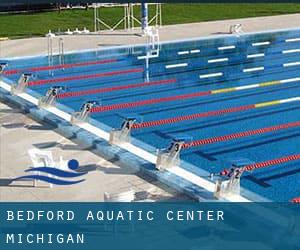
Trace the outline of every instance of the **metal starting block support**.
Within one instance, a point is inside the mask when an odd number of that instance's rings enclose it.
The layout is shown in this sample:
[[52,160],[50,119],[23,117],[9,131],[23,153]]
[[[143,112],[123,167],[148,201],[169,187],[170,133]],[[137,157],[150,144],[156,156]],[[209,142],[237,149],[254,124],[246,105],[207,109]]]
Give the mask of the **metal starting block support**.
[[169,148],[161,150],[158,152],[156,164],[156,169],[161,170],[161,169],[165,169],[180,165],[180,152],[184,143],[188,141],[186,137],[182,137],[184,138],[174,138]]
[[229,32],[231,34],[241,35],[243,33],[242,24],[233,24],[235,25],[230,25]]
[[20,77],[17,84],[12,85],[11,92],[12,95],[16,95],[24,92],[24,91],[28,85],[28,83],[30,79],[32,76],[32,74],[30,73],[23,73]]
[[120,129],[113,129],[110,133],[109,143],[112,144],[119,144],[123,143],[130,142],[131,136],[130,138],[132,126],[136,122],[138,122],[138,118],[133,116],[131,117],[127,117],[123,122]]
[[76,112],[72,115],[71,119],[71,123],[74,124],[82,123],[84,122],[88,122],[89,116],[90,113],[93,106],[98,105],[99,105],[99,102],[95,101],[87,101],[87,102],[83,104],[80,110],[80,112]]
[[240,195],[240,179],[245,170],[244,171],[243,167],[250,164],[253,164],[253,162],[247,159],[242,159],[232,164],[231,168],[228,170],[224,170],[223,172],[225,171],[224,175],[226,179],[218,179],[216,182],[214,196],[219,199],[229,197],[233,195]]
[[56,98],[60,91],[64,90],[65,88],[61,86],[53,86],[47,91],[46,95],[40,98],[38,104],[38,106],[43,108],[51,106],[53,106],[55,103]]
[[216,182],[214,196],[219,199],[221,198],[225,198],[232,195],[240,195],[240,178],[243,172],[241,172],[240,173],[239,168],[234,168],[232,169],[231,170],[231,176],[226,180],[218,179]]
[[1,62],[0,65],[0,74],[2,74],[5,69],[6,68],[8,64],[3,62]]

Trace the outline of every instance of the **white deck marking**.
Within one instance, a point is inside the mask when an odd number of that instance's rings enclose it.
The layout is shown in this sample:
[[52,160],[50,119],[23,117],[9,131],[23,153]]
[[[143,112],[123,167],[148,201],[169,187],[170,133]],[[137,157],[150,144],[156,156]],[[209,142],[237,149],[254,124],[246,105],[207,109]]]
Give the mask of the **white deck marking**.
[[228,58],[220,58],[218,59],[212,59],[208,60],[208,63],[215,63],[228,61]]
[[1,87],[7,91],[9,91],[10,93],[11,89],[11,86],[8,84],[0,80],[0,87]]
[[300,41],[300,38],[294,38],[290,39],[286,39],[285,42],[296,42]]
[[253,47],[258,46],[263,46],[268,45],[271,43],[268,41],[264,41],[266,42],[262,42],[252,43],[252,46],[255,46]]
[[38,99],[33,97],[33,96],[30,95],[26,93],[20,93],[22,94],[18,94],[18,96],[23,98],[24,99],[25,99],[30,102],[36,105],[38,105]]
[[152,163],[152,164],[156,164],[157,156],[145,150],[130,143],[119,144],[118,146],[146,160]]
[[92,125],[88,123],[80,123],[76,126],[78,126],[92,133],[93,134],[98,136],[99,137],[108,141],[109,139],[109,133],[104,131],[103,130]]
[[229,46],[218,47],[218,50],[226,50],[233,49],[237,48],[233,45]]
[[255,67],[253,68],[249,68],[243,69],[243,71],[244,73],[251,72],[259,71],[264,70],[264,67]]
[[190,50],[190,53],[193,53],[191,54],[196,53],[200,53],[200,49],[196,49],[194,50]]
[[214,192],[215,187],[214,183],[211,182],[192,173],[182,168],[178,167],[172,167],[168,169],[168,171],[179,176],[184,176],[184,179],[186,179],[193,183],[194,184],[205,187],[205,189],[211,192]]
[[176,64],[166,65],[165,68],[168,69],[180,67],[184,67],[188,66],[188,63],[179,63],[181,64]]
[[282,52],[283,54],[296,53],[300,52],[300,49],[293,49],[291,50],[283,50]]
[[258,54],[253,54],[247,55],[247,58],[254,58],[263,57],[266,55],[263,53],[256,53]]
[[221,72],[217,72],[219,73],[213,73],[209,74],[199,75],[200,78],[203,79],[201,78],[205,78],[216,77],[221,76],[224,74]]
[[300,61],[296,62],[286,63],[282,65],[285,67],[297,66],[300,65]]
[[48,107],[44,108],[46,110],[54,114],[67,121],[70,122],[71,118],[71,115],[53,106]]

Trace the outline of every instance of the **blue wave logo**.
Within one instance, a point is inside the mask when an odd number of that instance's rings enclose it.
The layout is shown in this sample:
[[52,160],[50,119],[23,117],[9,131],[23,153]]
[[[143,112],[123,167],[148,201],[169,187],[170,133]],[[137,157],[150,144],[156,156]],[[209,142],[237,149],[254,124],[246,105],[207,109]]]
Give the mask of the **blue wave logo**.
[[67,180],[73,178],[80,177],[87,174],[88,173],[82,173],[74,172],[79,168],[79,164],[77,160],[73,159],[68,162],[68,168],[72,171],[67,171],[56,168],[50,167],[40,167],[32,168],[25,170],[26,173],[37,172],[50,175],[53,176],[61,178],[59,179],[53,177],[42,175],[32,174],[34,175],[26,175],[13,179],[13,181],[17,181],[26,179],[30,179],[43,181],[51,184],[60,185],[72,185],[80,183],[84,181],[85,181],[85,179],[75,180]]

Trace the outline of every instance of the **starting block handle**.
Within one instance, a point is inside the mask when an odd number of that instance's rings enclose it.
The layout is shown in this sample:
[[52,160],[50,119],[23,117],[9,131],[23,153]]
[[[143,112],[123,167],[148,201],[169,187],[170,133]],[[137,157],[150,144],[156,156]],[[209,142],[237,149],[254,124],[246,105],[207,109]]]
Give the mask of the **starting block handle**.
[[214,196],[219,199],[221,198],[225,198],[232,195],[240,195],[240,183],[241,177],[242,175],[245,171],[244,167],[237,167],[233,166],[228,170],[223,170],[219,175],[220,177],[224,176],[227,178],[221,178],[216,181]]
[[88,101],[82,105],[80,109],[80,112],[76,112],[72,115],[71,119],[71,123],[75,124],[81,122],[86,122],[88,121],[91,110],[95,105],[99,105],[99,102],[97,101]]
[[0,74],[2,74],[6,67],[7,67],[8,63],[2,62],[0,62]]
[[136,118],[126,118],[123,122],[121,126],[121,130],[131,130],[132,126],[136,121]]
[[159,151],[157,158],[156,167],[156,169],[160,170],[162,169],[166,169],[171,167],[180,165],[180,154],[183,144],[184,146],[185,141],[183,140],[173,140],[170,146],[166,149]]
[[18,83],[13,85],[11,91],[12,94],[16,94],[23,93],[26,88],[28,85],[29,81],[32,76],[32,74],[30,73],[23,73],[20,77],[18,81]]
[[110,144],[118,144],[131,141],[130,140],[130,139],[132,127],[137,120],[137,118],[133,117],[127,117],[129,118],[125,118],[124,121],[123,121],[120,129],[113,129],[110,133],[110,138],[109,140]]
[[39,99],[39,107],[45,107],[53,105],[55,102],[56,98],[60,91],[65,90],[65,87],[61,86],[52,86],[47,92],[45,96]]

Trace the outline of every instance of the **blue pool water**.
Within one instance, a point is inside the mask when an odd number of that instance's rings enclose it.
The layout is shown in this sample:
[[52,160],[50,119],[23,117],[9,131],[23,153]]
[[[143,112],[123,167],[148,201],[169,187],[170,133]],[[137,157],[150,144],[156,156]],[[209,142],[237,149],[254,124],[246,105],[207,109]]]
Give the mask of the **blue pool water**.
[[[51,86],[65,86],[68,92],[133,85],[149,81],[175,80],[171,83],[119,89],[98,93],[58,99],[57,102],[66,106],[70,112],[78,111],[84,102],[96,99],[103,106],[148,100],[249,85],[295,78],[299,79],[286,83],[222,93],[188,98],[179,98],[175,100],[118,109],[90,114],[92,118],[112,128],[119,128],[126,114],[133,113],[140,115],[144,122],[236,107],[296,97],[300,96],[300,30],[290,30],[234,36],[226,36],[195,40],[166,43],[161,45],[159,57],[150,59],[148,68],[144,59],[137,58],[146,54],[147,46],[116,48],[105,50],[73,53],[65,55],[65,65],[83,63],[82,65],[50,70],[35,70],[48,65],[48,57],[37,57],[8,59],[8,71],[18,69],[16,73],[4,76],[16,82],[22,72],[33,71],[34,75],[31,82],[46,81],[46,82],[28,87],[43,96]],[[170,144],[171,138],[179,134],[190,136],[194,140],[203,139],[293,122],[300,121],[300,100],[287,103],[252,109],[245,111],[207,117],[134,130],[132,136],[158,149],[165,148]],[[217,172],[229,167],[231,161],[241,158],[245,158],[255,162],[260,162],[300,153],[300,127],[298,127],[262,134],[186,149],[181,152],[181,159],[209,172]],[[296,161],[261,169],[243,175],[241,182],[244,188],[268,199],[279,201],[287,201],[300,195],[300,161]],[[101,77],[92,77],[93,74],[115,72]],[[88,64],[88,62],[113,60],[102,64]],[[53,65],[58,65],[59,59],[55,56]],[[51,83],[46,80],[59,79]],[[208,74],[218,74],[209,78]],[[145,79],[148,71],[149,79]],[[92,76],[87,78],[80,76]]]

